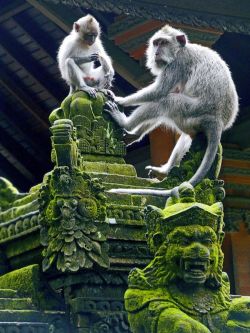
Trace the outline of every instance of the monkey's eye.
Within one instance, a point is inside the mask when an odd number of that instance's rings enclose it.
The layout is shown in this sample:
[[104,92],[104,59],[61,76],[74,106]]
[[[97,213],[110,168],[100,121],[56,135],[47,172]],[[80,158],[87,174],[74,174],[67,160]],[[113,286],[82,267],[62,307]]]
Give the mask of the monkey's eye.
[[161,45],[164,45],[162,46],[169,44],[169,41],[165,39],[163,41],[162,39]]
[[154,47],[155,46],[159,46],[160,43],[161,45],[161,39],[157,38],[159,39],[155,39],[153,42]]
[[162,46],[169,44],[169,41],[166,39],[160,38],[155,40],[154,39],[153,44],[155,47]]
[[86,39],[87,38],[91,38],[89,39],[93,38],[96,38],[97,36],[97,34],[91,33],[87,34],[85,34]]
[[91,45],[92,44],[94,43],[97,36],[97,34],[95,33],[87,33],[85,34],[84,35],[84,40]]

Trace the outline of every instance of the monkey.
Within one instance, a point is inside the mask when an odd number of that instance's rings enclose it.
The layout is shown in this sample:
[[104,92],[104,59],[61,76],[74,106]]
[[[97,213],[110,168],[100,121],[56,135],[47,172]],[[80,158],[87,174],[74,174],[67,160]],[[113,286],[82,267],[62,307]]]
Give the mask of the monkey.
[[[62,77],[70,87],[70,95],[77,90],[82,90],[87,92],[91,97],[96,98],[96,90],[109,89],[111,86],[114,75],[114,70],[112,66],[112,61],[105,51],[100,38],[100,25],[94,17],[89,14],[74,22],[72,30],[69,35],[65,37],[60,46],[57,57],[60,71]],[[95,61],[100,61],[100,66],[95,68]]]
[[[119,97],[115,96],[114,101],[123,106],[137,106],[133,112],[128,116],[121,112],[113,101],[106,102],[105,109],[118,124],[131,134],[138,135],[140,139],[160,125],[176,130],[180,136],[167,163],[159,167],[147,165],[146,169],[167,175],[174,166],[178,166],[184,156],[189,150],[193,139],[199,132],[204,133],[207,140],[207,146],[201,164],[189,182],[193,187],[204,178],[211,167],[216,155],[223,131],[231,127],[234,122],[238,112],[238,98],[235,86],[229,68],[216,51],[194,43],[190,43],[186,34],[179,30],[166,25],[151,37],[146,52],[146,65],[155,77],[154,81],[148,86],[127,97]],[[141,189],[113,189],[109,192],[123,193],[146,194],[160,196],[170,196],[174,193],[178,195],[178,186],[171,190]]]

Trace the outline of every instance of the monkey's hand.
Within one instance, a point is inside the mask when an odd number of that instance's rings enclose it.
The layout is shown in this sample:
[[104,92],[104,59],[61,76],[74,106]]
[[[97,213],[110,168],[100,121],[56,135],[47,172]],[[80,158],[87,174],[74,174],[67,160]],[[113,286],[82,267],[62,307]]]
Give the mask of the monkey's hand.
[[115,102],[111,101],[107,101],[104,106],[104,111],[110,114],[111,117],[117,122],[119,126],[125,128],[126,126],[126,115],[119,110],[117,105]]
[[82,90],[88,93],[88,94],[91,98],[95,98],[96,100],[97,96],[97,92],[96,89],[86,86],[82,86],[84,87],[80,87],[80,90]]
[[99,55],[96,53],[94,53],[90,55],[91,62],[92,61],[98,61],[99,59]]

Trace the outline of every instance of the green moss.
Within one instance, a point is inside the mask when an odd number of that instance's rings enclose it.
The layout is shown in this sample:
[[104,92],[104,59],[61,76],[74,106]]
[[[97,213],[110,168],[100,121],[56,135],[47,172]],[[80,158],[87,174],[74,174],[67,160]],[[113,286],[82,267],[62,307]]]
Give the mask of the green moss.
[[13,184],[6,179],[2,177],[0,177],[0,211],[3,210],[7,209],[16,198],[18,198],[18,194],[19,194],[18,190],[13,186]]
[[32,266],[25,267],[15,271],[13,271],[4,275],[0,277],[0,288],[5,289],[13,289],[17,291],[19,295],[33,297],[31,298],[36,300],[38,296],[37,294],[40,284],[40,275],[39,266],[37,265],[30,265]]
[[84,168],[85,162],[95,162],[110,163],[125,164],[125,162],[123,158],[122,157],[114,156],[109,156],[102,154],[104,155],[93,155],[85,153],[82,153],[83,166]]
[[83,163],[82,170],[86,172],[105,173],[110,174],[114,174],[130,176],[136,176],[136,172],[134,167],[131,165],[115,163],[95,162],[84,161]]
[[[0,277],[0,288],[5,289],[12,289],[16,290],[19,296],[30,297],[35,305],[40,309],[48,310],[58,308],[58,302],[53,296],[50,291],[46,289],[43,280],[40,270],[39,265],[34,264],[11,272],[4,275]],[[16,299],[17,306],[22,306],[21,310],[22,309],[30,309],[27,303],[27,298],[22,302],[25,304],[20,304],[20,299]]]
[[65,115],[64,112],[62,108],[58,108],[54,110],[53,110],[49,116],[49,121],[51,125],[57,120],[62,119],[66,116]]
[[70,106],[72,99],[72,94],[71,96],[67,96],[64,100],[61,105],[61,107],[64,112],[64,117],[62,118],[69,118],[70,110]]
[[8,243],[6,247],[5,251],[7,258],[10,258],[15,257],[21,254],[40,247],[40,239],[39,230],[37,233],[33,233],[29,235],[28,236],[27,234],[25,238],[19,238]]

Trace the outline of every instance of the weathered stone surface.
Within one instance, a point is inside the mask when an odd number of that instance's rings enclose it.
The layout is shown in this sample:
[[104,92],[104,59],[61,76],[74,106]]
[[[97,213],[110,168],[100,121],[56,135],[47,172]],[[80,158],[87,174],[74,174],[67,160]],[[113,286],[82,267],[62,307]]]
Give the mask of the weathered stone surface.
[[222,272],[223,262],[223,254],[221,250],[221,246],[224,235],[223,228],[223,208],[220,202],[209,205],[196,202],[195,193],[192,186],[183,184],[179,198],[170,198],[167,203],[166,208],[162,210],[152,206],[147,207],[146,216],[148,231],[148,242],[150,250],[154,253],[154,258],[146,268],[132,270],[129,276],[129,287],[125,295],[125,305],[129,315],[129,321],[133,333],[145,332],[152,333],[175,333],[179,332],[214,333],[250,332],[249,320],[250,316],[250,297],[242,297],[231,299],[230,294],[228,276]]
[[[55,333],[106,332],[130,333],[123,301],[123,295],[126,288],[128,271],[134,266],[147,268],[134,270],[130,276],[130,288],[126,295],[126,305],[130,313],[131,327],[138,333],[143,322],[146,332],[155,332],[157,319],[159,332],[220,332],[233,333],[247,325],[248,307],[249,298],[230,299],[227,278],[222,272],[223,255],[220,248],[223,237],[222,207],[218,202],[224,198],[223,182],[217,179],[221,161],[221,149],[218,150],[217,159],[208,177],[195,187],[195,200],[192,188],[184,186],[180,192],[180,198],[170,198],[165,207],[165,199],[156,196],[120,195],[104,192],[110,188],[122,187],[157,188],[168,189],[190,178],[200,163],[204,146],[203,139],[197,139],[179,168],[174,168],[166,179],[162,180],[138,178],[133,166],[124,162],[125,146],[121,132],[102,111],[106,98],[100,93],[95,101],[82,91],[64,99],[62,106],[50,114],[52,141],[52,152],[53,170],[45,175],[42,183],[32,188],[28,194],[19,194],[12,185],[5,181],[0,182],[0,193],[4,193],[0,205],[0,243],[4,250],[0,257],[0,288],[5,288],[3,304],[15,305],[16,293],[23,299],[24,310],[0,310],[0,321],[6,321],[5,313],[13,322],[48,323]],[[195,252],[206,254],[210,251],[211,260],[200,258],[190,259],[181,265],[171,260],[185,253],[188,248]],[[69,311],[73,328],[66,327],[70,320],[63,312],[65,304]],[[146,214],[148,225],[148,234],[146,239],[146,232],[144,207],[149,205]],[[190,244],[178,244],[186,236],[191,238]],[[150,262],[151,257],[146,244],[146,240],[155,258]],[[208,234],[212,244],[203,244]],[[246,326],[244,332],[250,332]]]

